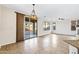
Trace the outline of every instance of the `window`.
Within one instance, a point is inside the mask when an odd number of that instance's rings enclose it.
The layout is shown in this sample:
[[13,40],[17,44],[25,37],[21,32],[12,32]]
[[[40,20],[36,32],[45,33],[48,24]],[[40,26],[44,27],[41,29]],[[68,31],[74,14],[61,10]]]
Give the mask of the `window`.
[[57,23],[53,22],[53,30],[56,30],[56,24]]
[[74,20],[72,21],[71,22],[71,30],[74,31],[76,30],[76,21]]
[[50,23],[48,21],[44,21],[43,26],[44,30],[50,30]]

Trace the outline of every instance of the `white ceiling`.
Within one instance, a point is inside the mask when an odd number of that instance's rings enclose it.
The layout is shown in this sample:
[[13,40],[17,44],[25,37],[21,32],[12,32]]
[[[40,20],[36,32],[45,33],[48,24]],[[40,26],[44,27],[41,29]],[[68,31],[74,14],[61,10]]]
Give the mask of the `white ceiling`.
[[[36,4],[35,9],[36,10],[36,14],[40,17],[45,17],[43,16],[50,17],[79,17],[79,4]],[[31,14],[32,10],[32,5],[30,4],[5,4],[2,6],[5,6],[9,8],[13,9],[17,11],[22,12],[26,14]]]

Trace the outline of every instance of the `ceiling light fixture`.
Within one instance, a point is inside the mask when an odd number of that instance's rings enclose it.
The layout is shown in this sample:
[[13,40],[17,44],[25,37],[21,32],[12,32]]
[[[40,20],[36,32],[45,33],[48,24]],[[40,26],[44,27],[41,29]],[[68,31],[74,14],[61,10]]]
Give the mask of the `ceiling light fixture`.
[[33,5],[33,9],[30,17],[32,20],[37,20],[37,18],[34,7],[35,5],[36,4],[31,4]]

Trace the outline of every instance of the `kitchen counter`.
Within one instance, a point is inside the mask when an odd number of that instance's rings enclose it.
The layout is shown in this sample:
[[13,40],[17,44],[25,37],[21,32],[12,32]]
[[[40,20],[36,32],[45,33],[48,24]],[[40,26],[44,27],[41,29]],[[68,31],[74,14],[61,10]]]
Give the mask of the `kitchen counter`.
[[79,48],[79,40],[64,40],[65,42],[77,48],[78,50]]

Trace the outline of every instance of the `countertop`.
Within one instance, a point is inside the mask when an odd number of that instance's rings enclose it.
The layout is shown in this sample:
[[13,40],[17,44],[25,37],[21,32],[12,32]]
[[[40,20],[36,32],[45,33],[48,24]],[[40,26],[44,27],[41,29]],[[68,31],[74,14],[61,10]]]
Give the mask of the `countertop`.
[[79,48],[79,40],[64,40],[65,42],[77,48],[78,50]]

